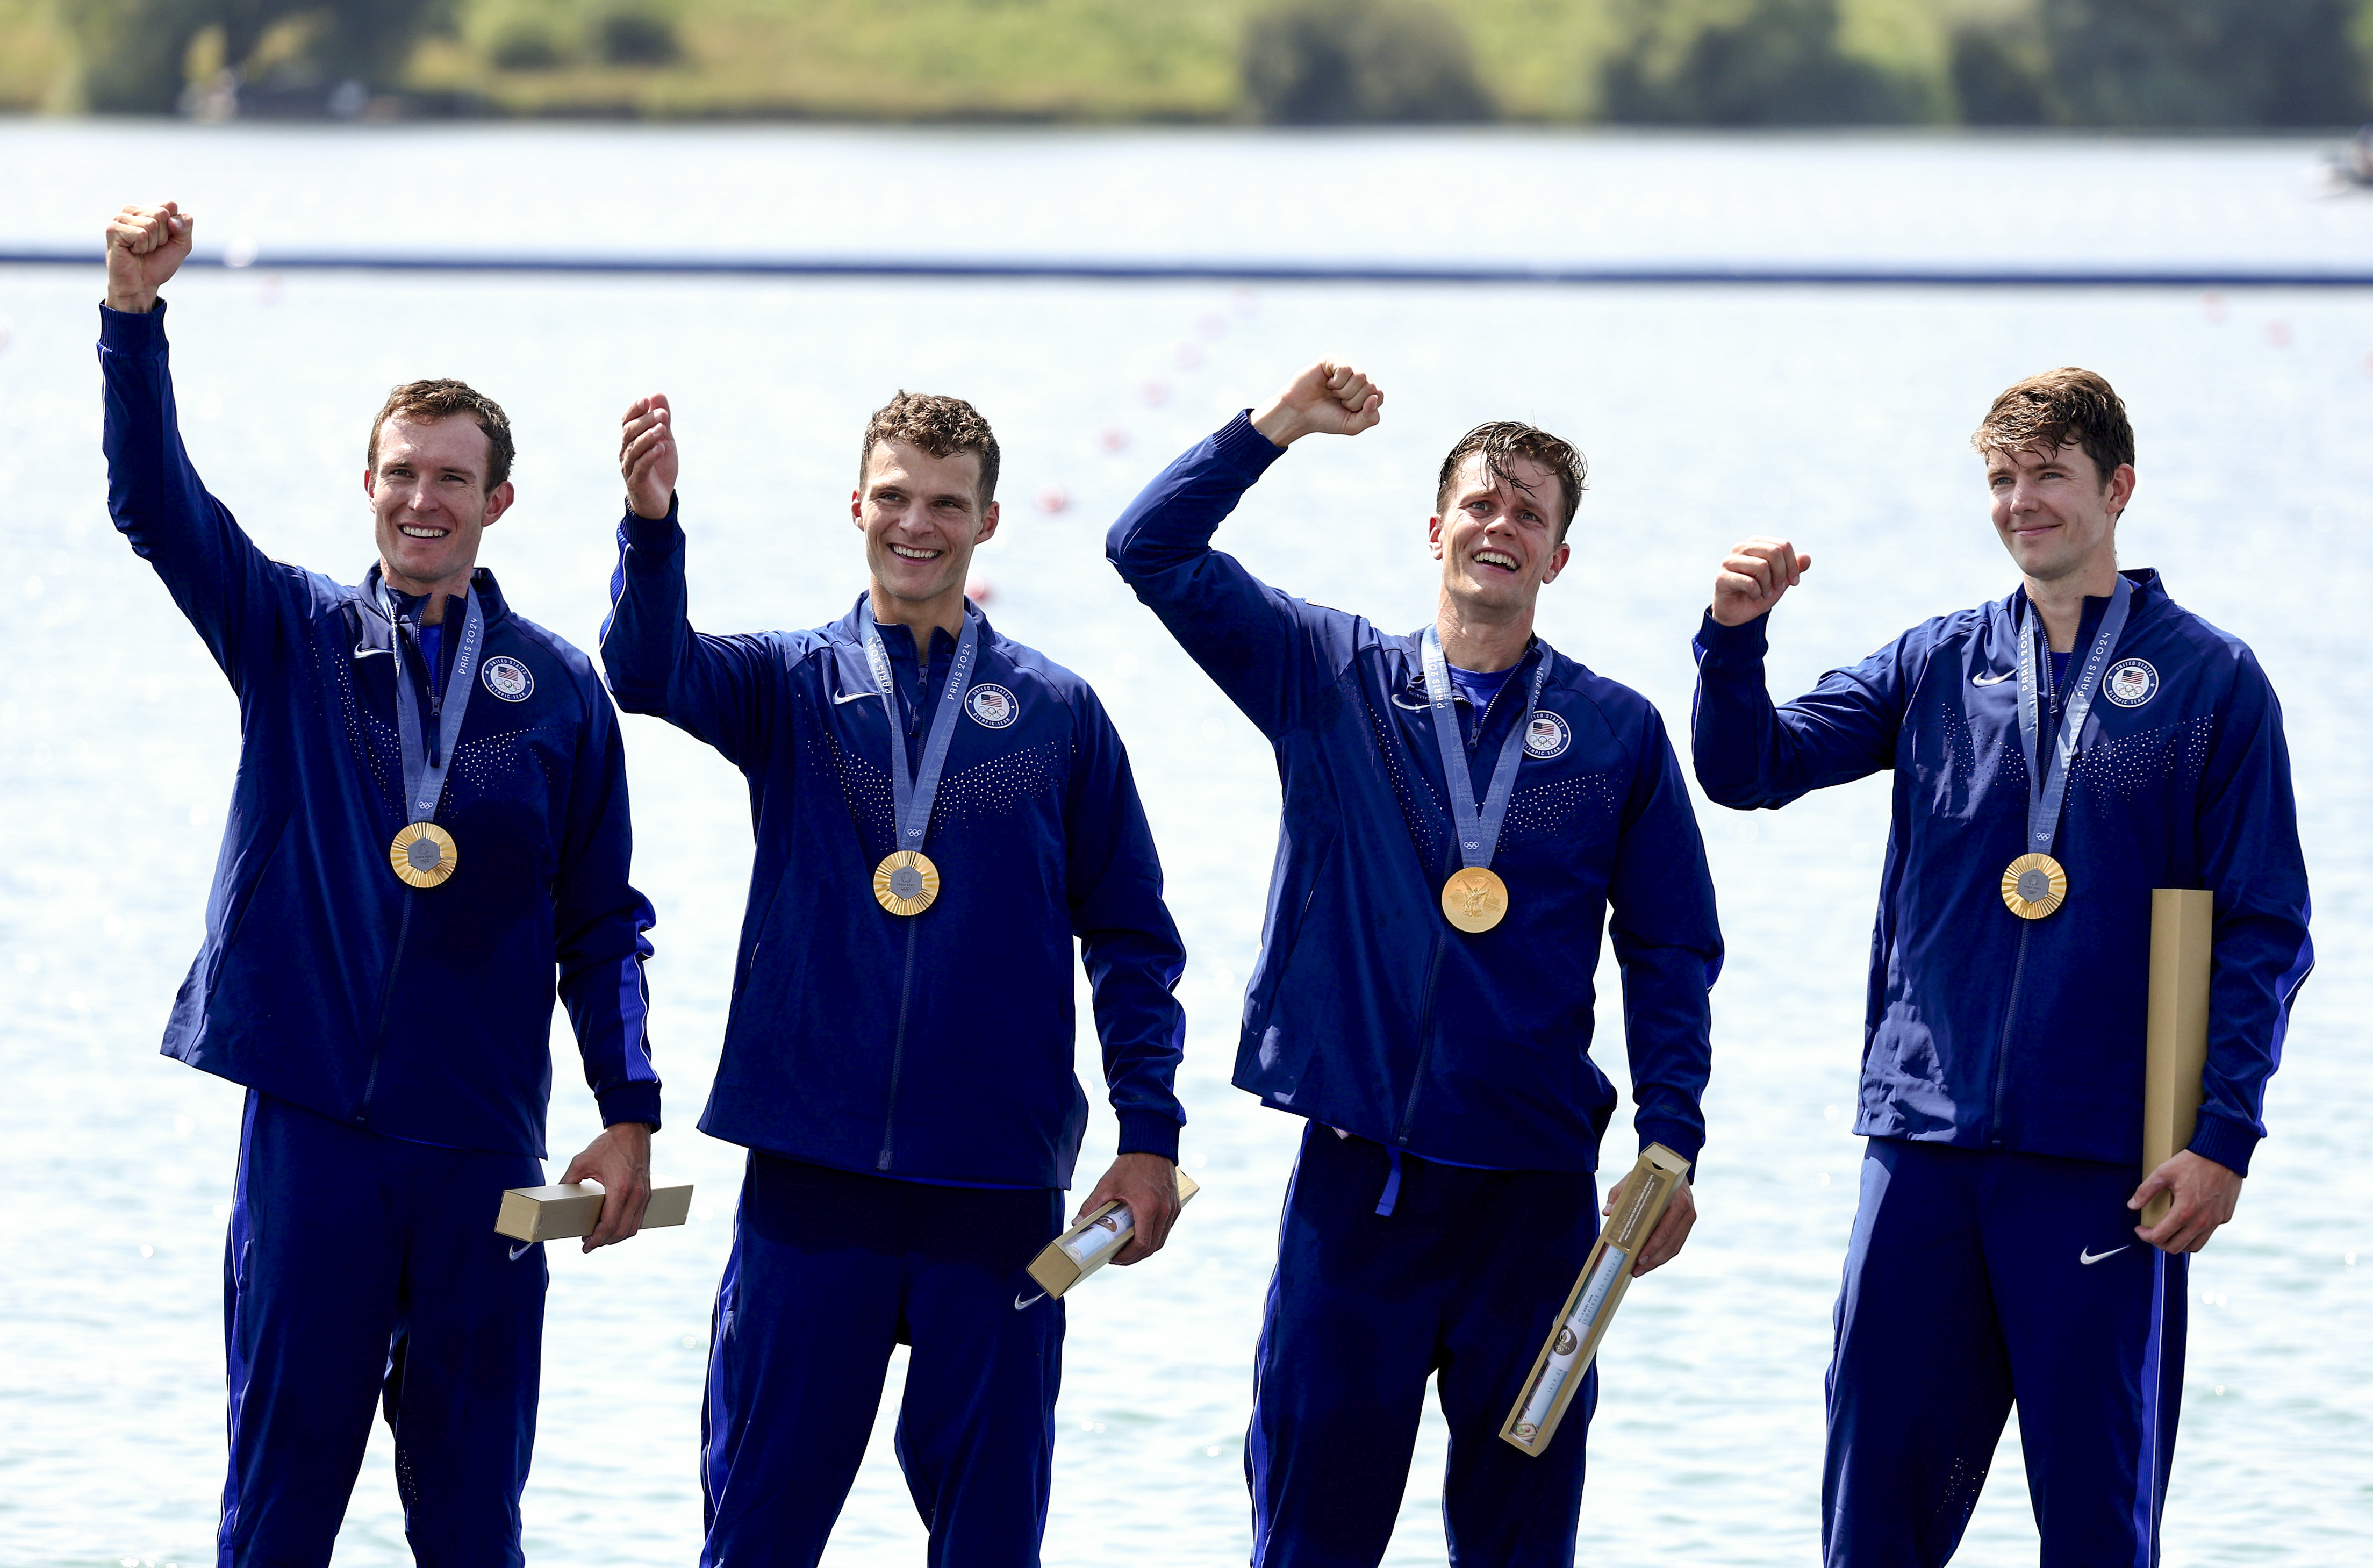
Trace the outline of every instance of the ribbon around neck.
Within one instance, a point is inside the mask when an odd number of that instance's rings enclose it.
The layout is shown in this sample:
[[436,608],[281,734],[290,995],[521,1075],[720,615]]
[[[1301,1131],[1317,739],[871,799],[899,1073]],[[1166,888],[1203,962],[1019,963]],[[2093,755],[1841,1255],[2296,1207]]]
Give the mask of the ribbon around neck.
[[[436,691],[434,668],[426,670],[434,719],[438,725],[433,751],[421,719],[419,696],[405,663],[405,627],[413,624],[402,619],[392,590],[381,580],[377,583],[380,603],[393,630],[399,726],[407,822],[432,822],[460,734],[484,640],[485,612],[474,589],[464,589],[464,621],[441,699]],[[418,649],[417,626],[414,628],[413,648]]]
[[[859,631],[874,684],[884,700],[890,740],[897,850],[918,851],[922,848],[944,762],[976,655],[980,613],[967,603],[961,635],[934,709],[918,768],[910,773],[893,671],[871,607],[870,597],[860,606]],[[918,638],[918,660],[929,646]]]
[[1537,706],[1551,658],[1544,646],[1528,688],[1526,709],[1501,747],[1488,793],[1479,806],[1476,802],[1465,743],[1455,715],[1455,693],[1436,626],[1428,626],[1422,638],[1423,671],[1429,702],[1450,796],[1450,807],[1464,867],[1490,868],[1522,757],[1529,716]]
[[2069,696],[2048,763],[2041,753],[2041,720],[2047,699],[2049,661],[2041,616],[2030,599],[2022,609],[2019,626],[2018,710],[2023,753],[2028,767],[2029,805],[2026,852],[2050,856],[2077,741],[2099,687],[2100,677],[2130,614],[2133,584],[2122,574]]

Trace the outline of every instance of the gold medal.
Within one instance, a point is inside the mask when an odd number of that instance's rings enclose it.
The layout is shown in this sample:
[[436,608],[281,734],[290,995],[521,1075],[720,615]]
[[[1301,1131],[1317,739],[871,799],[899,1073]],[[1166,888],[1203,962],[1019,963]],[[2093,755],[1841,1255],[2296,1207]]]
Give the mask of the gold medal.
[[1479,933],[1493,929],[1505,916],[1509,903],[1507,892],[1500,877],[1485,867],[1467,867],[1453,874],[1444,885],[1441,900],[1444,915],[1454,927],[1468,933]]
[[452,876],[458,865],[458,846],[450,834],[431,821],[409,824],[393,837],[389,849],[392,867],[399,879],[415,889],[438,887]]
[[2063,865],[2048,855],[2028,854],[2012,860],[2004,872],[2001,883],[2001,895],[2010,911],[2023,919],[2040,919],[2053,914],[2063,904],[2068,892],[2068,880]]
[[902,850],[887,856],[876,867],[873,875],[873,895],[885,910],[899,917],[915,917],[929,907],[937,897],[941,883],[933,861],[919,852]]

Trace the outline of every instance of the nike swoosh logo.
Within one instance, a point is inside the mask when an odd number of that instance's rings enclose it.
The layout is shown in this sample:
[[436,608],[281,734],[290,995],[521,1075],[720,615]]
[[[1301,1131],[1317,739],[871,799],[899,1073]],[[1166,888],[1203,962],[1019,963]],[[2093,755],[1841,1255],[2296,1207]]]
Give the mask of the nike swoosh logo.
[[391,649],[368,647],[364,645],[357,645],[353,651],[354,657],[358,660],[376,654],[387,654],[391,652]]
[[1971,685],[1978,686],[1990,686],[2011,679],[2016,672],[2006,672],[2002,673],[1972,677]]
[[1025,1300],[1017,1294],[1014,1304],[1014,1309],[1018,1311],[1023,1310],[1041,1300],[1046,1299],[1047,1293],[1042,1292]]
[[835,693],[833,699],[835,705],[840,705],[867,698],[878,698],[882,695],[878,692],[858,692],[848,694]]
[[2094,1254],[2087,1250],[2080,1250],[2080,1265],[2089,1265],[2129,1249],[2133,1244],[2128,1245],[2098,1254]]
[[534,1243],[522,1243],[509,1247],[508,1256],[510,1260],[517,1261]]

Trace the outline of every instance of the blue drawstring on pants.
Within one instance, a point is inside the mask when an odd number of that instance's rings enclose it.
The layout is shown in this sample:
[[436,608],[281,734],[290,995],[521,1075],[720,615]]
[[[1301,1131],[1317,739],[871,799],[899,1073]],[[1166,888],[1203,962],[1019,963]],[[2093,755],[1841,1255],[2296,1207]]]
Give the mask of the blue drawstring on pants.
[[1402,1152],[1397,1146],[1388,1146],[1389,1174],[1374,1212],[1378,1217],[1390,1217],[1394,1211],[1402,1179]]

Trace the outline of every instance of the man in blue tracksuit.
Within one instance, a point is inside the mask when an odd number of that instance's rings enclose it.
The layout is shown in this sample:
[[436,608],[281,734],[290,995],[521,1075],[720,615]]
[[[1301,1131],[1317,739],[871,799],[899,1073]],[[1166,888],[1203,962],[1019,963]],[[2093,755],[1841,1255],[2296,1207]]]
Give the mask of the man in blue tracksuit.
[[380,558],[357,588],[267,559],[201,484],[179,437],[158,288],[189,255],[192,220],[169,204],[125,208],[111,225],[100,346],[111,517],[189,618],[238,694],[244,743],[202,950],[176,1000],[164,1053],[248,1087],[226,1262],[230,1460],[217,1547],[222,1565],[326,1565],[380,1401],[393,1431],[407,1534],[418,1561],[446,1568],[520,1563],[519,1501],[532,1448],[546,1271],[541,1246],[514,1246],[492,1228],[505,1188],[542,1184],[555,975],[606,1129],[567,1169],[605,1188],[603,1214],[587,1249],[635,1235],[649,1196],[649,1145],[660,1101],[644,1036],[648,905],[628,883],[629,810],[615,716],[584,654],[512,612],[490,573],[474,567],[481,535],[510,503],[511,433],[499,407],[456,381],[400,386],[372,427],[366,476]]
[[869,422],[850,513],[864,537],[870,582],[847,616],[812,631],[715,638],[690,627],[671,410],[657,395],[626,411],[620,458],[629,497],[602,656],[621,705],[662,717],[719,749],[748,779],[757,848],[724,1045],[703,1129],[750,1150],[731,1254],[718,1294],[704,1425],[705,1564],[731,1568],[814,1564],[862,1458],[894,1343],[912,1345],[896,1446],[937,1568],[1035,1564],[1046,1519],[1064,1315],[1024,1270],[1058,1231],[1088,1111],[1074,1073],[1073,942],[1088,972],[1119,1153],[1081,1208],[1123,1200],[1139,1226],[1121,1264],[1157,1251],[1176,1214],[1175,1158],[1183,1115],[1172,1089],[1185,1023],[1171,991],[1185,960],[1123,746],[1091,688],[1074,674],[994,632],[964,591],[973,549],[995,532],[998,444],[985,419],[960,399],[901,393]]
[[[1378,422],[1383,395],[1354,368],[1325,361],[1190,450],[1148,486],[1110,532],[1107,555],[1146,603],[1273,744],[1283,789],[1281,837],[1233,1080],[1266,1105],[1309,1119],[1285,1211],[1260,1345],[1246,1456],[1257,1564],[1374,1564],[1387,1548],[1431,1374],[1452,1434],[1444,1507],[1453,1561],[1519,1568],[1572,1563],[1595,1374],[1546,1455],[1532,1458],[1496,1436],[1596,1234],[1594,1172],[1617,1095],[1590,1058],[1598,932],[1607,927],[1621,967],[1639,1136],[1696,1160],[1710,1056],[1708,995],[1722,953],[1706,861],[1680,772],[1657,713],[1642,697],[1557,653],[1531,634],[1537,592],[1563,570],[1584,472],[1578,451],[1529,425],[1485,425],[1457,443],[1442,467],[1431,538],[1443,569],[1436,622],[1410,636],[1268,589],[1209,543],[1216,528],[1288,444],[1309,433],[1354,435]],[[1694,1218],[1684,1186],[1634,1270],[1643,1273],[1677,1253]]]
[[[1725,560],[1699,638],[1694,762],[1708,796],[1734,808],[1781,807],[1811,790],[1894,769],[1893,815],[1874,942],[1857,1130],[1870,1138],[1836,1322],[1824,1494],[1824,1549],[1834,1568],[1940,1564],[1952,1556],[2014,1401],[2047,1566],[2156,1563],[2184,1363],[2186,1261],[2231,1214],[2258,1140],[2263,1089],[2279,1059],[2292,998],[2311,966],[2307,892],[2278,702],[2248,646],[2176,604],[2155,571],[2117,569],[2116,528],[2134,487],[2133,439],[2122,402],[2101,377],[2072,368],[2023,380],[1999,396],[1973,439],[1985,461],[1994,526],[2024,578],[2008,598],[1929,621],[1777,708],[1763,680],[1767,614],[1812,562],[1785,540],[1750,539]],[[2211,889],[2215,896],[2212,1016],[2203,1105],[2190,1146],[2153,1171],[2139,1171],[2152,888]],[[2173,1207],[2157,1226],[2137,1225],[2135,1211],[2164,1192]]]

